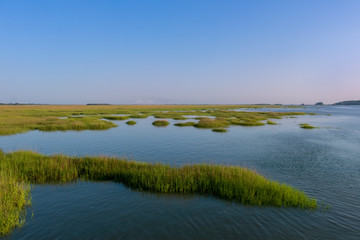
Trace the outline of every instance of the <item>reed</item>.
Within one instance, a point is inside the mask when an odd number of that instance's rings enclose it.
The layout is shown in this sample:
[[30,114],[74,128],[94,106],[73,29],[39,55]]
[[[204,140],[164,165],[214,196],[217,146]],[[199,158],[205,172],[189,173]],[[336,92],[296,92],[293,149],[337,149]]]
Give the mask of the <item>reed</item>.
[[9,234],[15,227],[20,227],[24,224],[26,212],[24,211],[25,207],[31,203],[30,194],[30,189],[29,185],[20,182],[12,175],[14,174],[7,171],[0,170],[0,236]]
[[122,183],[132,188],[140,190],[164,193],[196,193],[208,196],[213,196],[223,199],[237,202],[248,205],[283,207],[295,207],[309,209],[317,209],[317,201],[309,197],[303,192],[288,185],[269,180],[252,170],[236,166],[226,166],[202,164],[173,167],[157,163],[153,164],[130,161],[126,159],[106,157],[71,157],[63,155],[56,155],[48,156],[28,151],[20,151],[9,153],[0,152],[0,209],[1,235],[8,234],[13,228],[21,226],[24,221],[24,207],[30,203],[29,190],[25,183],[36,184],[53,183],[66,183],[80,180],[91,181],[113,181]]

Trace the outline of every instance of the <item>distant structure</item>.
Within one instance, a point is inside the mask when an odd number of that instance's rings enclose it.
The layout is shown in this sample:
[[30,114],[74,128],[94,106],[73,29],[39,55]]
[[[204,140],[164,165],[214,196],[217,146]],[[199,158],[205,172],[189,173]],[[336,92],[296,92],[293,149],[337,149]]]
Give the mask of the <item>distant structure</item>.
[[323,102],[318,102],[314,105],[324,105]]
[[335,105],[360,105],[360,100],[347,100],[349,101],[344,101],[333,104]]

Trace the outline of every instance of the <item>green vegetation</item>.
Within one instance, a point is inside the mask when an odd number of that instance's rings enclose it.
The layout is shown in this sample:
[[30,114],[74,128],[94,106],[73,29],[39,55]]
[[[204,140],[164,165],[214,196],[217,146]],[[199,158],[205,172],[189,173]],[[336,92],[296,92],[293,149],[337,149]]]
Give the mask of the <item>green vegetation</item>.
[[129,116],[105,116],[102,118],[106,119],[111,120],[126,120],[130,118]]
[[232,121],[231,124],[236,125],[244,126],[249,127],[257,126],[261,126],[265,125],[264,123],[257,121],[245,120],[247,121],[242,121],[234,120],[236,121]]
[[284,207],[317,208],[317,201],[309,197],[303,192],[286,185],[269,180],[252,170],[233,166],[224,166],[201,164],[184,166],[180,168],[172,167],[158,163],[154,164],[136,162],[123,159],[104,157],[71,157],[63,155],[57,155],[47,156],[28,151],[20,151],[9,153],[0,152],[0,197],[1,205],[0,218],[1,226],[0,233],[4,235],[10,232],[10,230],[23,224],[24,207],[30,203],[28,184],[59,183],[66,183],[79,180],[92,181],[113,181],[122,183],[135,189],[164,193],[196,193],[233,201],[248,205]]
[[127,121],[126,124],[130,125],[134,125],[138,123],[135,121],[129,120],[131,121]]
[[180,127],[193,126],[197,123],[193,122],[185,122],[183,123],[176,123],[173,125]]
[[201,118],[198,123],[194,125],[195,127],[200,128],[212,128],[210,129],[217,128],[227,127],[231,124],[224,118],[221,118],[219,117],[214,119],[208,118]]
[[304,124],[299,124],[301,128],[306,129],[314,129],[315,127],[306,123],[302,123]]
[[[30,189],[28,185],[18,182],[11,172],[6,171],[1,168],[0,171],[0,236],[8,234],[16,227],[20,227],[24,224],[25,220],[25,213],[24,208],[31,203],[30,196]],[[1,151],[0,149],[0,154],[4,154]]]
[[174,117],[173,120],[186,120],[189,118],[185,117],[181,116],[182,117]]
[[272,125],[276,125],[278,124],[270,120],[269,121],[268,119],[267,124]]
[[[8,135],[26,132],[31,130],[48,131],[87,130],[103,130],[118,126],[112,122],[106,121],[103,119],[114,120],[125,120],[129,118],[146,118],[149,116],[153,116],[157,118],[170,118],[178,120],[187,119],[186,116],[191,115],[199,116],[199,122],[193,126],[212,129],[225,127],[229,125],[252,126],[258,126],[265,125],[260,121],[266,121],[270,119],[279,119],[285,116],[303,115],[306,113],[298,112],[259,112],[235,111],[232,109],[242,109],[249,108],[254,109],[268,107],[282,108],[285,106],[269,105],[80,105],[67,105],[63,106],[55,105],[0,105],[0,135]],[[203,120],[210,117],[215,117],[217,120]],[[125,114],[129,116],[115,116],[113,115]]]
[[152,125],[159,127],[165,127],[169,125],[169,122],[165,120],[157,120],[153,122]]
[[214,132],[218,132],[222,133],[227,132],[227,129],[223,128],[216,128],[211,130]]

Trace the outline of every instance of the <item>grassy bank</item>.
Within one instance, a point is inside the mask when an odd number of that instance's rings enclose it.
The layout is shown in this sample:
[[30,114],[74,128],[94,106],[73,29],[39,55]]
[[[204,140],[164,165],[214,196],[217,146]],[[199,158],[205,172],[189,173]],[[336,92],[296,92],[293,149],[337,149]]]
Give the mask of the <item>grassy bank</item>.
[[20,151],[9,153],[0,152],[0,200],[1,204],[0,218],[1,226],[0,233],[4,235],[10,232],[13,228],[21,226],[23,219],[24,207],[30,203],[29,196],[29,190],[26,184],[49,183],[65,183],[79,180],[94,181],[113,181],[122,183],[132,188],[142,190],[164,193],[196,193],[233,201],[248,205],[284,207],[297,207],[311,209],[317,208],[317,201],[310,198],[303,192],[284,184],[269,180],[252,170],[240,167],[211,165],[204,164],[183,166],[178,168],[162,164],[153,164],[130,161],[123,159],[107,157],[71,157],[63,155],[57,155],[47,156],[28,151]]
[[11,173],[7,171],[0,170],[0,236],[8,234],[16,227],[20,227],[24,224],[25,220],[25,212],[24,210],[25,206],[30,204],[30,190],[29,185],[24,184],[19,182],[17,178]]

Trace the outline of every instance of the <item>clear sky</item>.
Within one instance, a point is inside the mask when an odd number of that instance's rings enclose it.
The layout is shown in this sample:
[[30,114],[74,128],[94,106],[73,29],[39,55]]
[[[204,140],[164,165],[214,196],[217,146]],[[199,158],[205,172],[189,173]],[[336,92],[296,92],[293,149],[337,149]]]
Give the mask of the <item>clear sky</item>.
[[150,0],[97,0],[43,0],[0,0],[0,102],[7,102],[66,104],[81,104],[98,102],[115,104],[226,103],[255,103],[312,104],[318,101],[333,103],[338,101],[360,99],[360,0],[286,0],[282,1],[264,0],[233,1],[189,0]]

